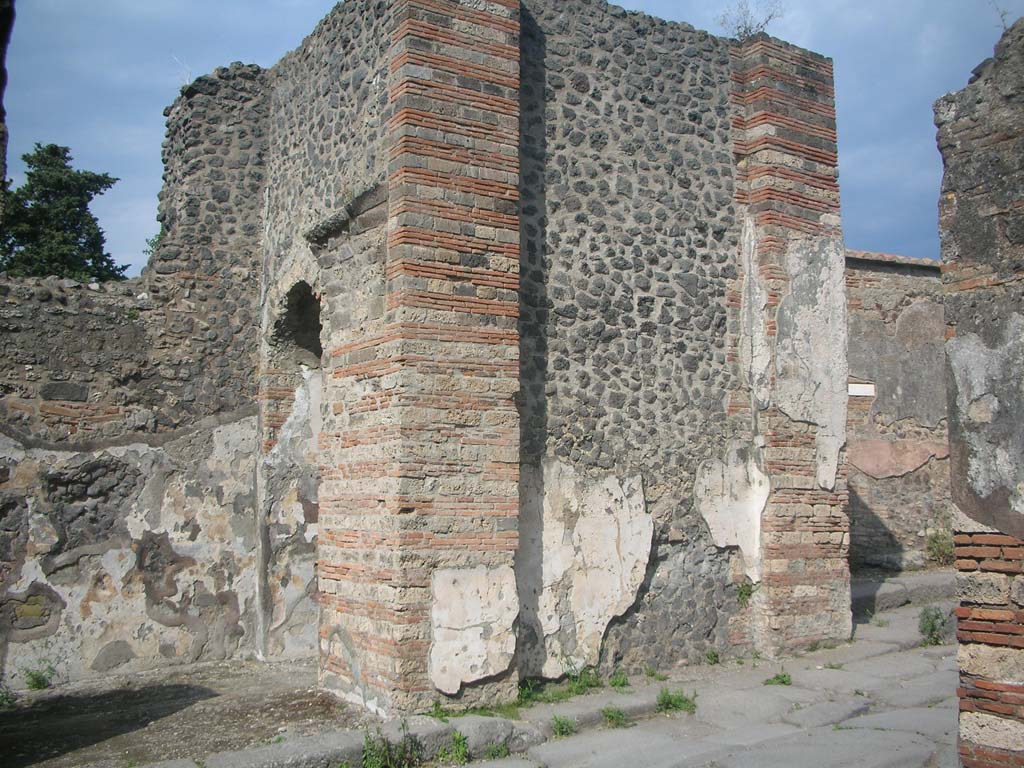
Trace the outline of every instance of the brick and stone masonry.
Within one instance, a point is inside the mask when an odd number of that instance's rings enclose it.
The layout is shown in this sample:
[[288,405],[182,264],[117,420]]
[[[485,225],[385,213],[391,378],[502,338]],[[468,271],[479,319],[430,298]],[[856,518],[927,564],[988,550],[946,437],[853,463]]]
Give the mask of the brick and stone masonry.
[[[847,422],[847,326],[831,61],[762,35],[741,44],[594,0],[351,0],[338,5],[300,46],[270,69],[235,64],[195,81],[170,108],[161,212],[168,234],[141,280],[93,289],[64,281],[4,281],[0,503],[13,522],[0,539],[3,664],[15,671],[60,650],[70,677],[251,653],[270,659],[319,655],[325,689],[387,714],[510,698],[522,676],[557,677],[576,666],[641,668],[702,661],[707,651],[780,653],[850,636],[849,527],[843,447]],[[34,318],[42,311],[59,331],[46,355]]]
[[[513,625],[518,609],[512,560],[518,544],[518,416],[513,398],[518,390],[518,282],[519,260],[518,177],[518,2],[471,3],[410,0],[391,4],[387,128],[387,234],[384,312],[371,333],[332,352],[333,378],[378,382],[369,415],[348,436],[353,442],[336,467],[324,467],[332,487],[346,490],[336,512],[321,517],[320,548],[325,683],[360,688],[364,702],[386,711],[423,709],[441,692],[455,696],[468,681],[491,679],[465,698],[509,698],[518,682],[509,672],[515,645]],[[473,647],[465,635],[486,622],[490,647]],[[352,408],[356,403],[343,400],[331,403],[338,411]],[[331,635],[344,630],[350,645]],[[360,437],[373,447],[360,449]]]
[[849,520],[844,509],[847,491],[841,451],[845,442],[847,382],[845,293],[843,283],[845,254],[840,227],[836,132],[831,60],[764,36],[756,36],[733,48],[735,152],[738,170],[737,199],[747,210],[741,247],[739,357],[748,370],[749,410],[770,488],[761,518],[761,581],[753,630],[756,645],[779,652],[849,635],[851,624],[849,605]]
[[1024,765],[1024,526],[1024,390],[1020,387],[1024,368],[1024,19],[1005,32],[992,58],[979,65],[965,89],[942,98],[934,105],[939,145],[945,167],[939,211],[948,340],[946,344],[952,496],[960,514],[955,538],[960,600],[957,616],[960,670],[960,759],[965,768]]

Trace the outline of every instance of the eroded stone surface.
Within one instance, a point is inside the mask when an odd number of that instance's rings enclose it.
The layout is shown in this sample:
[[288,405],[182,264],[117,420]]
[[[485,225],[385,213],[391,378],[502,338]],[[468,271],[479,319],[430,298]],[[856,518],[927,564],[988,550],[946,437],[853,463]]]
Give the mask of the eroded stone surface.
[[519,607],[514,568],[507,566],[494,568],[479,567],[464,569],[438,569],[432,575],[433,602],[431,611],[432,641],[430,655],[430,679],[439,690],[447,694],[457,694],[463,684],[478,681],[506,671],[510,666],[516,646],[513,624],[519,613]]
[[1019,429],[1019,417],[1024,411],[1024,392],[1020,385],[1020,373],[1024,368],[1024,315],[1013,313],[1006,320],[1004,336],[995,344],[987,344],[978,334],[962,333],[947,343],[954,398],[957,412],[951,437],[955,474],[968,482],[969,488],[954,487],[954,497],[963,511],[983,522],[991,521],[993,514],[1007,526],[1004,530],[1019,533],[1024,526],[1015,521],[1024,516],[1024,430]]

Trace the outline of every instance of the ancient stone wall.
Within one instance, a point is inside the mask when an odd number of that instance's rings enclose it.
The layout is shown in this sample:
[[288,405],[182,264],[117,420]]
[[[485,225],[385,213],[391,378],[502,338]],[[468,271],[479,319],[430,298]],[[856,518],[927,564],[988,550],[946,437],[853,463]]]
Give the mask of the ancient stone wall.
[[169,110],[165,160],[167,185],[159,206],[166,234],[141,279],[87,286],[66,280],[4,280],[0,285],[3,324],[0,411],[3,415],[0,482],[5,538],[0,588],[0,652],[5,675],[17,684],[24,669],[55,665],[59,679],[84,677],[118,667],[128,669],[227,657],[259,648],[261,575],[255,509],[255,322],[259,283],[258,241],[264,143],[263,71],[255,67],[233,65],[193,82]]
[[596,2],[525,2],[523,23],[522,172],[523,253],[520,330],[522,337],[522,541],[517,562],[523,606],[523,651],[527,674],[558,675],[565,659],[575,664],[665,664],[681,658],[702,659],[707,649],[729,646],[728,618],[738,611],[728,548],[718,548],[698,508],[695,486],[700,465],[723,458],[738,428],[727,420],[722,393],[738,385],[726,356],[726,290],[736,271],[738,232],[731,130],[729,42],[683,24],[670,23]]
[[1024,19],[1005,32],[992,57],[977,67],[967,88],[938,100],[935,107],[938,142],[945,166],[940,207],[940,225],[948,343],[946,347],[952,494],[963,518],[957,521],[956,552],[961,605],[957,611],[960,667],[960,758],[965,767],[1024,766],[1024,642],[1022,636],[1024,564],[1024,388],[1024,181]]
[[512,560],[517,547],[518,416],[514,398],[519,387],[517,338],[519,227],[517,192],[519,2],[515,0],[436,2],[429,0],[394,0],[389,67],[387,252],[385,309],[381,325],[364,329],[338,356],[335,378],[370,400],[364,419],[338,422],[352,430],[345,435],[375,442],[375,453],[351,451],[338,488],[349,493],[336,543],[353,566],[346,591],[336,596],[337,626],[353,630],[354,644],[328,660],[361,665],[366,693],[388,711],[427,708],[439,692],[469,702],[513,697],[518,678],[512,665],[518,609]]
[[762,577],[748,618],[738,626],[762,652],[776,653],[848,637],[851,627],[848,557],[849,520],[843,508],[847,497],[844,458],[847,394],[847,320],[843,280],[845,251],[840,223],[834,92],[831,60],[759,34],[732,48],[735,153],[738,172],[737,201],[743,206],[738,275],[730,287],[730,353],[738,364],[744,386],[729,393],[728,411],[746,422],[749,438],[735,465],[749,467],[725,484],[726,498],[747,497],[761,506],[757,568]]
[[264,229],[259,353],[261,459],[257,472],[263,557],[268,569],[264,604],[268,607],[267,654],[311,652],[329,637],[317,638],[316,564],[320,558],[320,592],[332,601],[342,564],[350,561],[329,544],[342,496],[336,482],[340,464],[366,439],[349,446],[338,422],[348,417],[342,408],[356,397],[336,375],[335,351],[378,323],[383,313],[387,148],[384,143],[390,13],[388,2],[340,3],[305,41],[268,72],[270,118]]
[[[740,646],[775,654],[850,634],[843,451],[846,420],[846,332],[831,63],[763,35],[741,44],[591,0],[353,0],[338,5],[301,46],[270,70],[236,64],[196,81],[170,109],[161,217],[168,231],[142,279],[109,287],[17,281],[4,294],[10,362],[2,369],[6,475],[0,475],[4,520],[4,610],[9,665],[60,651],[98,669],[250,652],[273,658],[314,654],[317,627],[323,687],[383,713],[423,710],[441,695],[465,704],[511,697],[521,676],[556,677],[584,665],[665,666]],[[62,330],[56,344],[42,344],[38,307]]]
[[846,262],[846,287],[849,316],[849,401],[847,427],[848,513],[851,523],[850,563],[852,568],[875,567],[898,570],[934,565],[928,554],[930,541],[935,554],[948,542],[952,524],[946,422],[944,325],[939,262],[848,250]]

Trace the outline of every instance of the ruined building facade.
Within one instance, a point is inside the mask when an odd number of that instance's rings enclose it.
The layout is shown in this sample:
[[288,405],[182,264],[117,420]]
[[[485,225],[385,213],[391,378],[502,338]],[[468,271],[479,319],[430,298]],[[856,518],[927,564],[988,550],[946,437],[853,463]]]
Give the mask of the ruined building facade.
[[1024,428],[1024,160],[1024,22],[1022,18],[1004,34],[992,57],[978,66],[966,88],[939,100],[934,107],[939,143],[945,168],[939,209],[947,324],[947,374],[952,497],[958,509],[956,549],[960,605],[957,610],[960,676],[960,759],[965,768],[1024,767]]
[[[892,362],[911,346],[934,368],[936,351],[914,334],[941,323],[930,266],[845,254],[840,226],[833,82],[830,60],[762,35],[739,43],[592,0],[351,0],[339,5],[295,51],[269,70],[236,64],[199,79],[169,108],[161,218],[167,233],[141,279],[92,287],[61,281],[1,281],[4,368],[0,371],[0,653],[9,675],[33,660],[51,659],[69,676],[250,654],[277,659],[318,655],[324,687],[382,713],[425,709],[439,696],[466,703],[511,697],[521,676],[558,677],[572,667],[655,667],[702,659],[709,648],[777,654],[850,637],[850,499],[845,448],[849,424],[860,425],[860,492],[895,510],[906,476],[949,460],[937,444],[946,427],[942,404],[904,408]],[[847,355],[847,290],[865,332],[889,351],[883,361]],[[904,565],[943,502],[939,497],[891,546],[890,564]],[[887,271],[908,280],[907,295],[893,298]],[[872,414],[857,422],[847,396]]]

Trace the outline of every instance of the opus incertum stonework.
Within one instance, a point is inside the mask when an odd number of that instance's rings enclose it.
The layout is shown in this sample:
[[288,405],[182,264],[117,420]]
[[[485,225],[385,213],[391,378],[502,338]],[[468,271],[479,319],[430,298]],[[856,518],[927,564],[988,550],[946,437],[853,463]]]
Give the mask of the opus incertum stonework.
[[160,217],[167,233],[140,279],[97,286],[59,280],[0,280],[0,515],[0,662],[8,679],[40,660],[56,660],[69,678],[248,655],[271,660],[319,656],[322,687],[382,714],[422,711],[436,699],[470,704],[511,698],[521,677],[559,677],[570,667],[638,668],[701,660],[708,651],[777,655],[851,636],[850,563],[897,568],[923,565],[928,534],[955,523],[949,497],[941,285],[934,263],[844,250],[840,219],[832,64],[827,58],[762,35],[738,42],[589,0],[348,0],[271,70],[237,63],[197,79],[169,109]]

